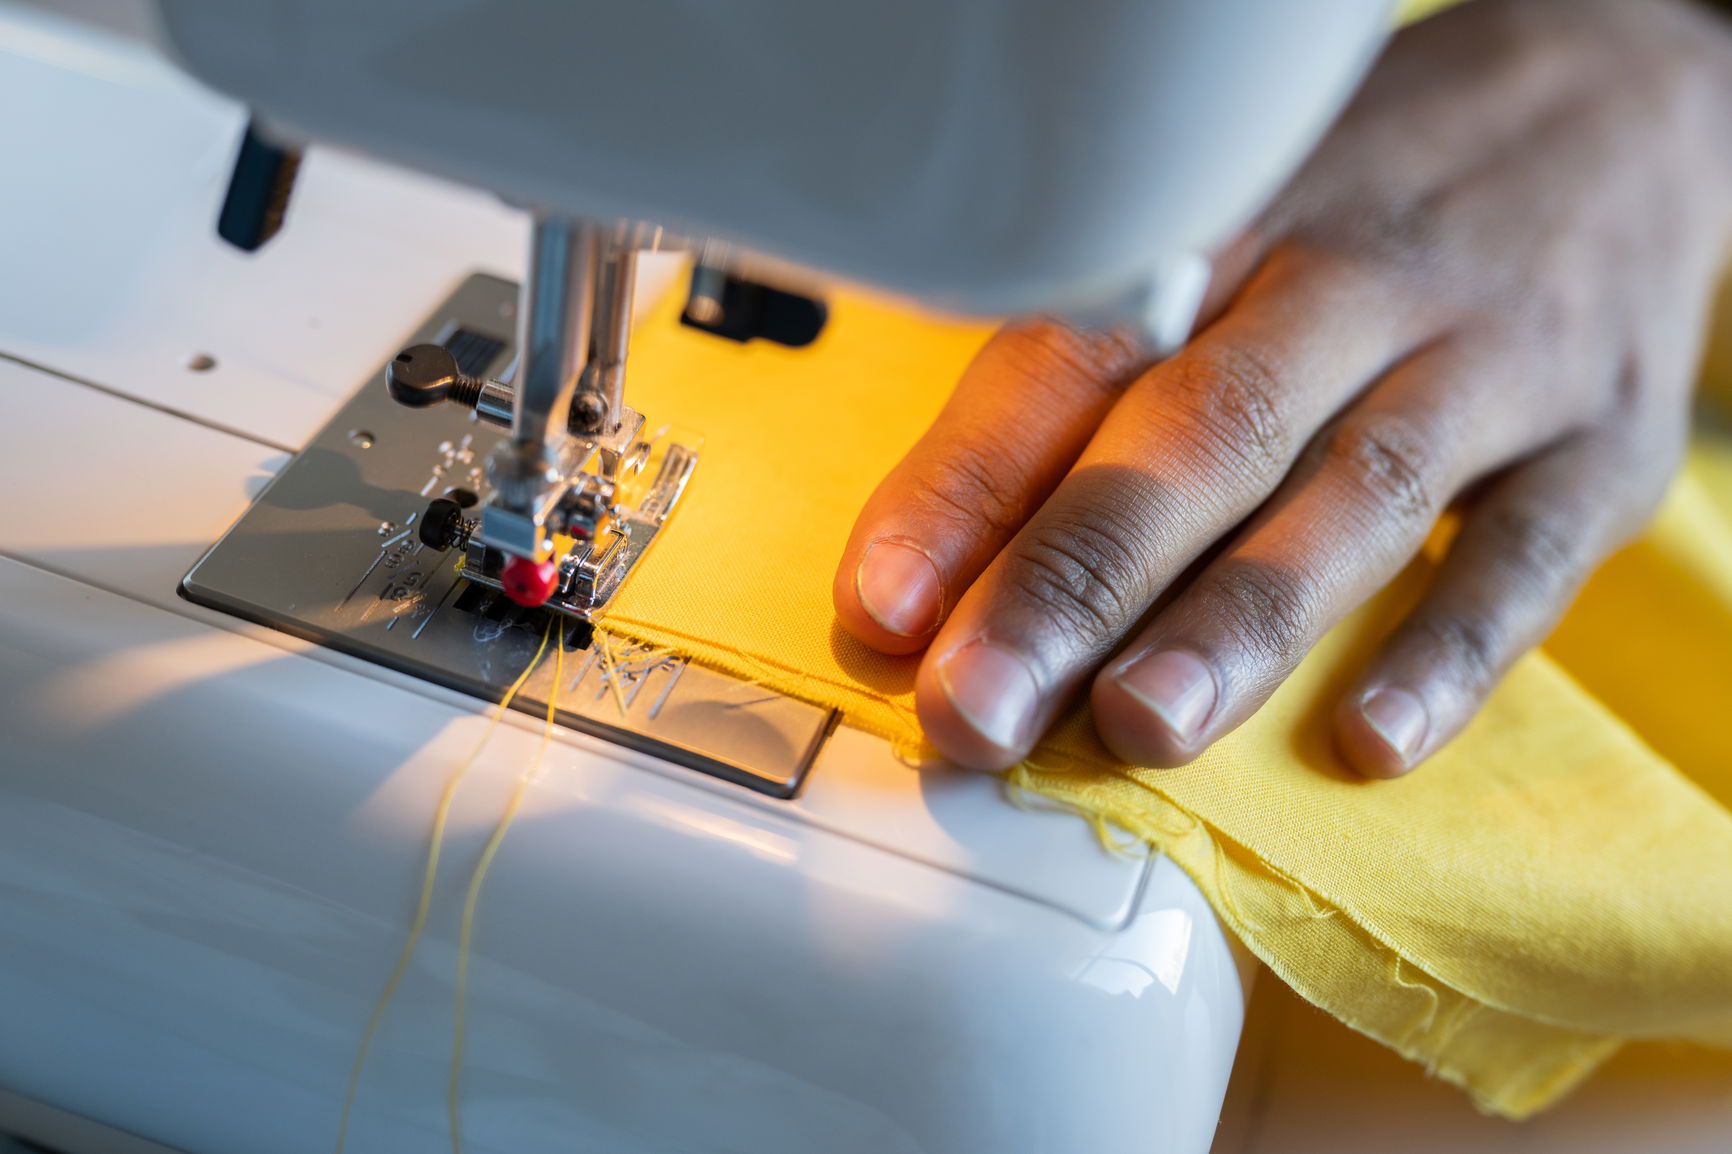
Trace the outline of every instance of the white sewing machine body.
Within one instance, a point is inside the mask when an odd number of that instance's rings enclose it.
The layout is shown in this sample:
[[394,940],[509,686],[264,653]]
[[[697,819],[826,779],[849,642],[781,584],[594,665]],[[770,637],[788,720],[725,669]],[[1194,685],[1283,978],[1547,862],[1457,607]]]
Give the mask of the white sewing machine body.
[[[0,1122],[73,1146],[72,1115],[194,1154],[302,1152],[329,1144],[357,1038],[405,933],[439,789],[483,729],[483,702],[184,601],[175,586],[267,480],[473,269],[519,277],[526,221],[489,198],[324,151],[310,155],[290,227],[261,254],[229,251],[210,231],[244,110],[198,89],[141,47],[40,15],[0,9],[0,109],[0,150],[14,176],[0,186],[0,392],[13,419],[0,473],[13,497],[0,524]],[[1113,858],[1074,817],[1010,808],[991,779],[903,767],[880,744],[844,729],[830,741],[797,797],[780,800],[564,731],[495,867],[480,911],[463,1094],[468,1149],[865,1154],[1033,1154],[1090,1149],[1207,1150],[1237,1037],[1245,993],[1235,956],[1197,891],[1169,862]],[[540,735],[532,720],[512,715],[500,727],[458,798],[428,938],[385,1023],[359,1091],[350,1150],[428,1150],[444,1144],[456,908],[479,849]]]
[[962,312],[989,315],[1036,311],[1110,312],[1150,289],[1150,281],[1230,238],[1284,181],[1340,106],[1386,36],[1394,0],[873,0],[869,2],[524,0],[160,0],[177,53],[191,71],[248,104],[288,135],[329,141],[504,194],[515,202],[595,220],[637,219]]
[[[623,392],[636,254],[677,243],[697,254],[684,324],[805,344],[817,328],[748,321],[793,310],[821,319],[822,306],[765,282],[860,281],[935,306],[984,315],[1045,311],[1138,330],[1155,351],[1174,351],[1188,335],[1208,281],[1207,254],[1231,238],[1292,171],[1340,107],[1386,34],[1392,1],[1159,0],[889,0],[855,5],[746,0],[694,5],[683,0],[493,0],[159,0],[164,37],[187,69],[248,106],[255,116],[223,214],[223,234],[251,251],[271,235],[295,173],[293,141],[331,142],[498,193],[536,214],[519,310],[516,378],[498,382],[423,333],[387,370],[390,395],[412,408],[454,401],[510,422],[511,439],[487,453],[489,489],[470,520],[448,505],[425,509],[423,544],[467,551],[466,579],[586,621],[634,564],[630,533],[602,541],[602,525],[635,523],[652,534],[684,486],[675,478],[640,505],[618,497],[643,421]],[[663,447],[688,474],[696,446]],[[305,604],[305,589],[277,599]]]

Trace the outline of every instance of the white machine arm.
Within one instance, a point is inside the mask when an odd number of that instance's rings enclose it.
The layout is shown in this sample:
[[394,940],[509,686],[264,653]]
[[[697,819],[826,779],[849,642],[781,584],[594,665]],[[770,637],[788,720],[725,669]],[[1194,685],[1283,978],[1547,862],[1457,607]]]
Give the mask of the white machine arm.
[[[1383,37],[1390,0],[1159,0],[881,0],[863,5],[750,0],[697,5],[670,0],[460,3],[430,0],[161,0],[167,31],[190,70],[247,103],[279,135],[335,141],[492,189],[538,212],[522,308],[511,439],[489,462],[493,487],[473,532],[484,547],[477,569],[528,606],[570,590],[555,540],[593,535],[608,518],[621,461],[634,454],[636,417],[622,400],[632,269],[637,247],[669,230],[970,313],[1056,310],[1095,323],[1134,323],[1164,352],[1185,339],[1207,283],[1203,254],[1245,222],[1323,130]],[[275,227],[294,165],[270,163],[271,148],[254,142],[266,165],[254,217]],[[694,279],[694,302],[720,310],[726,297],[703,291],[714,265]]]

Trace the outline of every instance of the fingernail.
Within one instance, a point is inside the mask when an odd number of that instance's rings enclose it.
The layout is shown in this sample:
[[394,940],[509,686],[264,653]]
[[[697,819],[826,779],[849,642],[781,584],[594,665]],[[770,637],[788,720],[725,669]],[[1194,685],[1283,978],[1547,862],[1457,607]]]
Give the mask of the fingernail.
[[1179,742],[1189,744],[1196,739],[1215,707],[1218,694],[1216,684],[1210,669],[1201,659],[1188,652],[1169,650],[1156,652],[1138,659],[1118,673],[1115,679],[1120,687],[1155,714]]
[[1418,754],[1429,727],[1428,715],[1424,703],[1414,694],[1404,689],[1383,688],[1372,691],[1361,703],[1360,710],[1369,725],[1390,748],[1397,753],[1405,764],[1411,766]]
[[856,571],[855,588],[861,605],[880,627],[897,636],[918,637],[932,631],[937,626],[941,605],[941,582],[935,566],[929,557],[917,548],[891,541],[878,541],[869,545]]
[[950,654],[937,667],[938,680],[951,705],[976,732],[990,742],[1008,751],[1020,751],[1025,743],[1023,736],[1037,706],[1037,683],[1023,659],[983,641],[973,641]]

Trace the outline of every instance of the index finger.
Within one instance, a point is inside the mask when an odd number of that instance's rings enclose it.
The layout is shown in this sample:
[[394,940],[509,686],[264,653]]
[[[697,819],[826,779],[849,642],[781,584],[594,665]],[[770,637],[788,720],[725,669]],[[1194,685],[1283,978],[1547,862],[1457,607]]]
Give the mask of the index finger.
[[1283,479],[1306,442],[1342,405],[1413,348],[1436,322],[1388,291],[1382,281],[1346,262],[1290,251],[1273,257],[1224,316],[1179,355],[1148,371],[1125,393],[1069,474],[957,605],[933,643],[917,679],[917,706],[928,737],[952,759],[981,769],[1002,769],[1021,759],[1087,676],[1136,624],[1167,585],[1260,505]]
[[947,610],[1060,481],[1125,386],[1147,364],[1147,357],[1126,334],[1076,328],[1038,319],[1005,326],[980,350],[932,427],[877,488],[857,520],[835,575],[833,597],[839,620],[856,638],[885,653],[909,653],[926,646]]

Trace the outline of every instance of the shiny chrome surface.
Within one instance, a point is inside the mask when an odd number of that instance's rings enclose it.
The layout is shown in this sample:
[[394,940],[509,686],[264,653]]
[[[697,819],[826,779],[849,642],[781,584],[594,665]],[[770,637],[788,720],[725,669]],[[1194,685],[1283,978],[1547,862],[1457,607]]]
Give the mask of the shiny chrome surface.
[[637,251],[628,228],[622,226],[600,243],[587,358],[574,402],[572,428],[582,434],[601,437],[615,435],[625,414],[623,387],[632,316]]
[[[431,550],[418,539],[416,522],[432,499],[459,487],[487,493],[478,467],[495,435],[456,406],[409,409],[390,400],[378,373],[287,466],[183,581],[184,595],[197,601],[487,699],[497,699],[533,657],[545,635],[587,644],[587,617],[614,594],[663,529],[696,464],[696,451],[676,441],[647,444],[626,470],[637,488],[595,542],[577,549],[549,611],[523,611],[495,592],[499,584],[483,572],[487,544],[472,537],[468,550]],[[559,722],[773,796],[794,795],[836,722],[834,710],[771,692],[675,658],[605,642],[598,652],[571,654],[559,693]],[[472,277],[421,328],[425,340],[456,325],[483,332],[498,322],[514,292],[508,281]],[[553,690],[553,661],[548,659],[515,699],[515,707],[539,716]],[[603,451],[590,442],[565,438],[560,475],[574,475]],[[483,503],[483,525],[509,509]]]
[[566,415],[589,349],[599,244],[597,230],[585,222],[539,216],[533,226],[528,276],[523,289],[518,344],[522,351],[515,382],[516,395],[511,444],[527,460],[537,454],[551,461],[566,437]]

